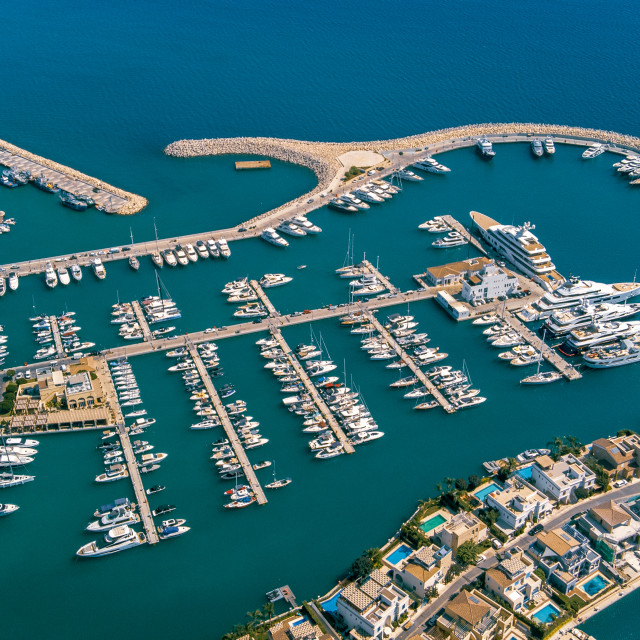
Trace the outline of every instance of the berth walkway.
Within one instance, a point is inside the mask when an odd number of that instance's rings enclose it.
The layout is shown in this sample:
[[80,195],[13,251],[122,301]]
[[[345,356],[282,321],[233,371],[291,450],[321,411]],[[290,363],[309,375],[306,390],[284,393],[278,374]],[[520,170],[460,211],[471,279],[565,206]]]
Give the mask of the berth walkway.
[[354,453],[354,449],[339,424],[337,420],[319,393],[313,382],[300,362],[290,348],[283,336],[279,328],[271,325],[270,332],[285,353],[303,384],[338,441],[342,444],[346,453]]
[[255,496],[259,505],[265,504],[267,500],[263,489],[259,482],[240,440],[230,420],[226,410],[219,396],[196,347],[193,343],[187,341],[186,345],[193,360],[204,385],[217,413],[227,437],[230,443]]
[[442,218],[447,224],[452,229],[459,232],[472,245],[485,256],[488,255],[486,250],[476,237],[474,237],[465,226],[458,221],[451,215],[443,215]]
[[262,303],[272,317],[276,317],[280,315],[264,291],[259,283],[255,280],[251,280],[250,285],[254,290]]
[[142,523],[144,527],[148,544],[156,544],[159,540],[145,490],[141,478],[137,461],[129,437],[124,417],[121,410],[116,390],[105,358],[98,358],[97,363],[97,371],[109,407],[114,416],[116,427],[132,484]]
[[441,405],[443,409],[449,413],[455,412],[455,408],[451,405],[441,392],[436,387],[436,386],[413,361],[403,348],[397,343],[395,339],[379,321],[371,311],[367,309],[362,309],[363,313],[376,328],[379,333],[392,348],[399,357],[426,388],[436,401]]
[[59,325],[58,324],[57,317],[52,315],[49,318],[51,328],[54,342],[58,358],[64,358],[66,355],[63,347],[62,342]]
[[539,351],[542,344],[542,354],[543,358],[563,375],[569,381],[577,380],[582,378],[582,374],[574,367],[565,361],[555,350],[545,343],[543,343],[541,338],[534,333],[513,315],[509,313],[504,315],[504,321],[508,323],[525,341]]
[[134,311],[137,321],[140,326],[143,333],[143,340],[146,342],[150,342],[153,338],[147,321],[140,303],[138,300],[133,300],[131,303],[133,311]]
[[395,294],[399,293],[400,291],[396,286],[391,283],[389,279],[380,272],[377,268],[373,266],[371,262],[363,258],[361,264],[368,273],[375,275],[379,282],[381,282],[387,289],[390,293]]

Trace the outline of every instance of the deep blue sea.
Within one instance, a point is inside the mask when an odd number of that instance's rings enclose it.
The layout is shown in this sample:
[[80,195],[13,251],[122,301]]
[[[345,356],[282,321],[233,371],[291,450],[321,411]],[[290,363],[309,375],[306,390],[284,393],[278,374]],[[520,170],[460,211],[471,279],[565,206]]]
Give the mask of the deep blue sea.
[[[270,172],[234,172],[231,158],[172,159],[161,150],[174,139],[258,135],[340,141],[390,138],[474,122],[535,121],[603,128],[640,136],[636,107],[640,59],[632,51],[640,26],[640,13],[631,2],[464,0],[454,3],[413,0],[397,3],[194,0],[183,4],[163,0],[103,3],[35,0],[3,6],[0,22],[0,56],[4,68],[0,106],[0,138],[144,196],[150,206],[132,218],[69,211],[33,187],[0,191],[0,208],[19,221],[11,233],[0,237],[0,263],[125,242],[152,238],[154,218],[161,236],[230,226],[312,189],[316,180],[309,170],[277,162]],[[356,339],[330,321],[317,324],[333,359],[354,378],[386,436],[348,456],[320,464],[310,456],[299,420],[282,409],[278,385],[264,370],[252,336],[219,343],[227,381],[234,383],[271,442],[250,459],[270,458],[295,482],[262,507],[231,514],[222,509],[224,486],[210,468],[208,445],[219,433],[192,433],[193,411],[178,376],[166,372],[167,360],[158,354],[133,361],[147,410],[159,420],[144,438],[170,455],[153,479],[169,487],[159,502],[175,502],[193,530],[183,538],[88,563],[75,560],[74,551],[89,539],[83,530],[96,506],[131,492],[127,483],[99,487],[91,480],[102,470],[95,433],[43,437],[34,483],[4,492],[0,499],[21,504],[20,512],[0,521],[2,638],[56,640],[82,634],[111,640],[115,630],[136,636],[218,637],[263,603],[265,591],[289,583],[300,601],[326,592],[362,550],[383,543],[442,477],[475,474],[481,461],[542,445],[557,434],[572,433],[585,441],[639,424],[634,404],[619,401],[636,393],[640,372],[634,368],[588,373],[581,382],[532,390],[518,386],[519,373],[500,365],[475,328],[455,324],[431,301],[409,309],[454,365],[466,362],[488,402],[475,410],[448,416],[438,411],[420,415],[387,386],[394,375],[365,357]],[[322,208],[312,217],[325,229],[322,235],[293,241],[283,253],[257,239],[232,244],[232,259],[163,271],[162,280],[184,313],[177,326],[184,331],[231,323],[231,310],[218,291],[229,279],[282,271],[294,276],[292,285],[271,291],[274,304],[283,312],[346,301],[345,285],[331,271],[342,264],[349,232],[354,232],[357,258],[364,252],[402,289],[414,286],[411,276],[434,264],[466,257],[465,247],[442,254],[430,248],[415,226],[431,216],[449,212],[465,224],[472,208],[508,223],[530,220],[561,272],[606,281],[632,280],[636,271],[640,193],[612,172],[609,153],[585,164],[575,148],[559,146],[557,156],[534,161],[525,144],[501,146],[493,163],[481,163],[469,149],[443,155],[453,173],[410,185],[393,201],[352,218]],[[155,292],[155,276],[145,260],[136,275],[123,263],[107,264],[108,278],[100,283],[87,271],[82,284],[48,291],[39,278],[22,278],[19,291],[0,300],[0,324],[5,326],[14,363],[30,360],[36,350],[26,316],[75,309],[83,338],[103,347],[119,343],[116,329],[107,323],[111,304]],[[618,638],[612,624],[598,623],[614,609],[588,622],[599,640]],[[637,596],[618,603],[615,622],[633,620]],[[308,325],[284,332],[291,345],[309,339]]]

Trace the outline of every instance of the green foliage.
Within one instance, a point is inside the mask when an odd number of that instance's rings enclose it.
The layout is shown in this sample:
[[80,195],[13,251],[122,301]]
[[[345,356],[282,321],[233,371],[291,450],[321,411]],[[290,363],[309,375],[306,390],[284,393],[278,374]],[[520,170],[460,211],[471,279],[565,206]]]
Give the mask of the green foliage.
[[551,450],[551,456],[554,460],[558,460],[562,456],[571,453],[577,456],[581,454],[583,446],[581,442],[574,436],[557,436],[547,443]]
[[479,549],[477,544],[470,540],[469,540],[458,547],[456,553],[456,559],[458,563],[464,566],[473,565],[477,564],[477,557],[479,553]]
[[546,580],[546,576],[543,570],[539,567],[537,567],[534,572],[535,575],[538,576],[544,583]]
[[363,578],[367,575],[373,571],[374,567],[373,563],[369,557],[365,555],[363,555],[355,559],[350,568],[350,575],[355,579],[359,579]]
[[322,620],[317,614],[315,610],[311,607],[307,601],[304,601],[302,607],[309,617],[313,620],[316,625],[318,625],[324,634],[328,634],[328,630],[326,626]]
[[486,524],[490,526],[496,522],[499,516],[498,510],[492,507],[487,507],[480,510],[478,513],[479,518]]
[[438,592],[437,587],[433,586],[428,588],[425,591],[425,599],[428,602],[438,597]]
[[581,500],[586,499],[589,495],[589,491],[586,489],[581,487],[576,489],[575,488],[574,494],[577,500]]
[[16,393],[18,389],[18,384],[14,383],[8,383],[5,389],[5,394],[8,393]]
[[467,490],[471,491],[478,487],[482,482],[482,478],[477,475],[473,474],[469,476],[468,481],[468,485]]
[[455,481],[455,488],[461,491],[465,491],[468,489],[468,485],[467,481],[463,478],[457,478]]
[[8,369],[6,372],[6,377],[9,379],[13,378],[16,372],[12,369]]
[[553,591],[552,599],[560,605],[574,617],[587,603],[583,599],[576,595],[570,596],[570,597],[558,592]]
[[617,437],[634,435],[637,433],[636,432],[630,429],[622,429],[617,432]]
[[429,543],[429,538],[420,528],[414,525],[402,524],[400,531],[400,538],[416,548],[423,546]]
[[493,536],[499,540],[504,544],[508,541],[508,536],[496,526],[493,523],[489,528],[490,532]]
[[596,477],[596,484],[606,491],[609,489],[609,476],[605,469],[593,458],[589,457],[584,460],[585,464],[592,471],[593,471]]
[[345,173],[345,180],[349,180],[363,173],[363,170],[357,167],[353,166]]
[[444,579],[444,583],[447,584],[454,580],[457,576],[461,574],[464,568],[460,565],[456,563],[457,564],[452,564],[447,573]]
[[96,380],[98,376],[97,375],[94,371],[90,372],[90,376],[91,380]]

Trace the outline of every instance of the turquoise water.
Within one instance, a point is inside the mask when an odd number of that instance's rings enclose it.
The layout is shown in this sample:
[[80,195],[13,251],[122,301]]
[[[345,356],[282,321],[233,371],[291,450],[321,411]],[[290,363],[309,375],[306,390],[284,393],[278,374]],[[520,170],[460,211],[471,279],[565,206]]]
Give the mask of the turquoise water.
[[610,583],[598,574],[593,578],[580,587],[584,591],[589,595],[594,596],[608,586]]
[[640,605],[640,590],[635,590],[612,604],[580,626],[580,629],[600,640],[636,640],[638,636],[638,623],[637,612]]
[[[578,124],[640,134],[634,110],[639,60],[620,54],[619,42],[632,42],[638,31],[640,15],[632,4],[573,0],[554,4],[497,0],[452,4],[411,0],[399,7],[372,1],[364,12],[358,3],[193,2],[183,6],[165,0],[98,4],[61,0],[53,8],[40,1],[3,6],[0,52],[6,67],[1,138],[149,198],[149,207],[133,218],[73,213],[34,188],[0,189],[0,208],[19,221],[10,234],[0,236],[0,262],[120,243],[152,238],[154,217],[161,237],[235,224],[310,189],[316,182],[308,170],[276,162],[271,172],[233,172],[233,158],[171,159],[161,153],[166,143],[185,137],[260,135],[336,140],[386,138],[469,122],[527,120]],[[263,603],[266,591],[288,583],[299,601],[326,592],[363,550],[383,543],[443,477],[481,472],[480,461],[514,454],[568,432],[586,441],[637,423],[633,405],[617,403],[614,416],[602,398],[633,393],[640,381],[638,368],[586,372],[582,382],[532,390],[520,388],[518,373],[499,362],[475,327],[455,324],[434,302],[411,305],[410,311],[457,367],[465,360],[488,402],[468,413],[417,412],[388,386],[395,376],[365,357],[356,338],[329,321],[313,326],[324,335],[332,357],[352,374],[386,436],[351,455],[322,463],[312,460],[298,420],[282,408],[278,385],[264,370],[251,336],[220,343],[226,381],[234,383],[271,443],[250,455],[253,462],[269,457],[295,481],[263,506],[229,513],[222,508],[224,488],[212,472],[208,449],[219,433],[189,431],[194,414],[179,378],[166,372],[167,360],[159,354],[134,359],[134,367],[149,414],[159,419],[146,438],[170,457],[148,480],[168,487],[156,500],[178,504],[176,517],[186,517],[191,530],[185,537],[92,562],[76,560],[75,550],[90,539],[83,529],[97,506],[132,492],[126,482],[101,487],[92,481],[102,467],[93,433],[42,437],[41,453],[31,468],[37,481],[2,493],[2,500],[20,504],[20,511],[0,523],[4,552],[2,570],[3,633],[14,640],[91,634],[96,639],[113,637],[113,625],[104,614],[117,611],[118,626],[136,635],[183,635],[187,619],[191,638],[218,637]],[[346,286],[332,271],[342,264],[350,228],[355,233],[357,257],[380,258],[380,267],[399,288],[414,288],[412,273],[469,255],[465,247],[443,253],[430,248],[415,226],[431,216],[449,212],[465,223],[472,208],[507,222],[532,221],[560,271],[606,281],[632,280],[636,267],[638,192],[613,173],[609,153],[586,164],[576,149],[559,146],[556,157],[534,160],[525,144],[500,147],[493,163],[481,163],[469,149],[445,154],[452,174],[409,185],[391,202],[354,217],[323,209],[311,215],[325,230],[320,236],[293,240],[285,252],[255,240],[232,244],[233,258],[162,271],[162,280],[183,311],[179,331],[232,323],[231,309],[219,292],[224,283],[240,276],[282,271],[294,276],[294,283],[269,293],[279,310],[290,311],[346,301]],[[0,321],[6,328],[13,363],[30,360],[36,348],[26,316],[75,309],[83,337],[101,348],[121,343],[108,320],[110,304],[155,292],[154,270],[146,259],[135,275],[124,263],[107,264],[107,280],[99,282],[87,271],[81,284],[47,290],[40,278],[21,279],[19,291],[0,299]],[[632,594],[594,635],[605,640],[634,616],[639,597]],[[284,331],[291,345],[309,339],[308,326]],[[429,37],[432,64],[424,61],[425,32]],[[424,450],[440,452],[425,463]]]
[[473,494],[476,498],[482,502],[484,502],[487,496],[491,493],[497,490],[501,490],[503,488],[495,482],[488,485],[482,489],[478,491]]
[[438,514],[425,522],[421,525],[421,529],[427,533],[428,533],[437,527],[447,521],[442,515]]
[[550,603],[544,607],[531,616],[541,623],[545,624],[550,622],[562,612],[557,608],[557,607]]
[[385,559],[392,564],[396,564],[403,560],[411,554],[413,550],[407,544],[403,544],[398,547],[391,553]]
[[526,480],[530,480],[532,476],[532,469],[533,465],[526,467],[517,471],[517,475],[521,477]]

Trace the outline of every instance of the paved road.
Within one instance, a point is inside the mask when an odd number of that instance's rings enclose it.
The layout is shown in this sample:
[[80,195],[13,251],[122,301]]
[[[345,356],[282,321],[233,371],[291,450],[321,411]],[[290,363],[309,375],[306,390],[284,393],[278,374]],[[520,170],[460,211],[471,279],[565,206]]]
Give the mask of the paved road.
[[[410,629],[402,632],[396,636],[397,640],[404,640],[420,633],[425,629],[426,622],[440,610],[448,602],[451,597],[461,590],[464,585],[473,581],[485,570],[497,566],[499,560],[491,550],[491,556],[477,566],[469,569],[456,580],[446,587],[439,597],[424,608],[416,618]],[[640,481],[636,481],[621,488],[610,491],[602,495],[598,495],[574,505],[563,507],[542,522],[546,531],[563,525],[575,515],[593,507],[599,506],[613,499],[618,500],[622,498],[634,496],[640,492]],[[514,546],[518,546],[526,550],[534,541],[536,537],[526,534],[505,545],[501,552]]]

